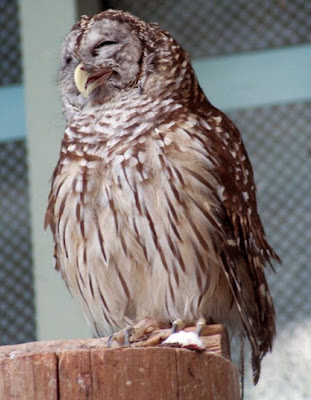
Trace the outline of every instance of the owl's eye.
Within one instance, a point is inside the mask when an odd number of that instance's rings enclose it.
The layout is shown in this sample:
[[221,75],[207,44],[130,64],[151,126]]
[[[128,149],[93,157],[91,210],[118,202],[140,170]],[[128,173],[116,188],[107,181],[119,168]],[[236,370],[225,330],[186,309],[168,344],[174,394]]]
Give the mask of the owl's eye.
[[93,52],[93,56],[99,55],[98,54],[98,50],[103,47],[113,45],[118,43],[117,41],[107,40],[105,41],[103,41],[99,43],[99,44],[95,46]]
[[98,44],[95,48],[96,49],[106,46],[113,45],[113,44],[117,44],[118,42],[110,40],[105,40],[107,41],[104,41]]
[[67,66],[68,65],[71,63],[72,59],[73,58],[69,56],[70,57],[66,57],[65,61]]

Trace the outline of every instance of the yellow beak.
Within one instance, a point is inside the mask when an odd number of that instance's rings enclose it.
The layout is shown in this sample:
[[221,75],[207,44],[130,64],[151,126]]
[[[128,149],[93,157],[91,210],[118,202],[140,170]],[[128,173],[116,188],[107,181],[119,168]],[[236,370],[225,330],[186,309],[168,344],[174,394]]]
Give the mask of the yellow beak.
[[84,69],[83,63],[80,63],[76,68],[74,74],[74,79],[76,86],[80,92],[84,97],[88,97],[91,92],[90,91],[90,86],[88,86],[88,91],[86,85],[89,75],[90,74],[86,71]]
[[101,71],[97,73],[91,74],[85,70],[83,63],[80,63],[76,68],[74,74],[74,79],[76,86],[80,92],[84,97],[89,97],[90,93],[97,87],[105,83],[109,79],[113,72],[112,68],[107,67],[102,69]]

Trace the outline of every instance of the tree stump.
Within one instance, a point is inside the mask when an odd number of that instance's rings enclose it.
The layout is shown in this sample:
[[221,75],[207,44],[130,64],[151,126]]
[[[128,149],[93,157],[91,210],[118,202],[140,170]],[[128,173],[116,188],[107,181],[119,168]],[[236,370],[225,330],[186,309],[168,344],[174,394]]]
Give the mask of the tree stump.
[[211,325],[204,328],[202,339],[207,349],[200,352],[193,350],[160,346],[154,345],[170,334],[169,330],[154,331],[145,342],[134,343],[131,347],[107,348],[107,338],[83,340],[69,340],[47,341],[0,347],[0,400],[114,400],[118,399],[133,400],[155,399],[160,400],[202,400],[236,400],[240,398],[238,369],[230,360],[229,345],[226,330],[220,325]]

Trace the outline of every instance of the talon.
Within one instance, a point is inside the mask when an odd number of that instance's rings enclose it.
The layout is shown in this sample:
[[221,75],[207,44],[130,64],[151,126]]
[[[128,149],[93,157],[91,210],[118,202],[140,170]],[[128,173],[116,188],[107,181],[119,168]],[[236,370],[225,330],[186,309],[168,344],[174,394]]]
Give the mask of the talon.
[[124,346],[127,347],[131,347],[130,340],[131,333],[134,331],[134,327],[130,326],[132,327],[128,327],[125,332],[124,337]]
[[197,323],[196,326],[196,333],[199,337],[204,326],[206,326],[206,320],[204,318],[200,318]]
[[172,326],[172,330],[171,332],[172,334],[176,333],[180,330],[181,330],[185,327],[185,323],[184,322],[182,319],[178,319],[174,321],[173,320]]
[[107,342],[107,347],[110,348],[112,347],[113,336],[115,335],[110,335]]

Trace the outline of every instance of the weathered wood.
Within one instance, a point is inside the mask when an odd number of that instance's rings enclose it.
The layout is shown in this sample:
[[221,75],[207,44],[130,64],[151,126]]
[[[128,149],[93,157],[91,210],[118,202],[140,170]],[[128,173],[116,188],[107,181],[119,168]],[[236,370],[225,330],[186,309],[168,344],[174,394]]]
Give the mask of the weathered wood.
[[222,399],[239,400],[239,387],[238,368],[229,361],[229,348],[227,334],[223,327],[218,324],[204,328],[202,339],[207,347],[207,351],[199,352],[191,350],[158,346],[146,347],[146,345],[155,344],[161,339],[167,337],[169,330],[163,330],[152,333],[146,341],[134,343],[131,348],[107,348],[107,339],[73,340],[37,342],[11,346],[0,346],[0,400],[65,400],[69,399],[86,400],[119,399],[132,400],[157,399],[170,400],[185,399],[206,400]]
[[57,376],[57,358],[55,354],[51,353],[40,354],[30,353],[24,355],[20,354],[16,356],[12,352],[10,357],[0,359],[0,399],[3,400],[25,400],[58,400],[57,389],[58,391]]

